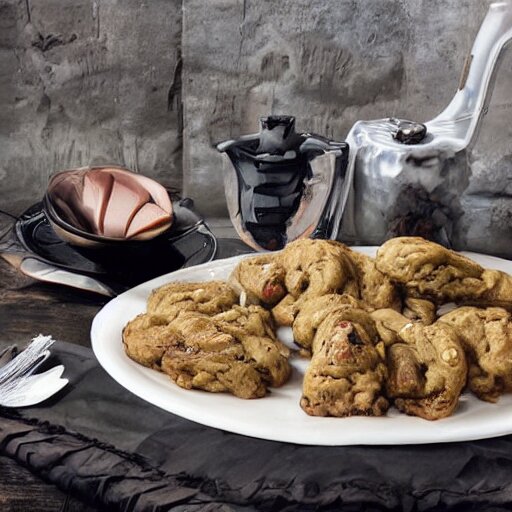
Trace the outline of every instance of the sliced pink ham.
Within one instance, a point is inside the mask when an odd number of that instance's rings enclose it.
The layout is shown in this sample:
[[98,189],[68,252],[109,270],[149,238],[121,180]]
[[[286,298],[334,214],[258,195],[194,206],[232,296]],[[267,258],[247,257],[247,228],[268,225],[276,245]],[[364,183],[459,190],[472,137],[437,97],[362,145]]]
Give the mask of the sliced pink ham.
[[108,237],[119,238],[125,237],[126,232],[132,220],[140,208],[149,201],[150,197],[149,193],[136,181],[127,177],[120,179],[119,176],[115,176],[110,197],[105,213],[103,234]]
[[172,204],[165,188],[149,178],[120,168],[105,167],[103,168],[86,168],[62,172],[52,178],[49,185],[49,195],[64,220],[85,231],[113,238],[126,238],[149,239],[171,225],[173,218]]
[[115,176],[127,176],[138,181],[150,194],[153,200],[160,208],[169,213],[172,213],[172,205],[168,194],[165,188],[157,182],[143,175],[120,169],[113,168],[108,170]]
[[135,177],[149,192],[154,202],[162,209],[168,213],[172,215],[172,204],[168,193],[166,189],[161,185],[155,181],[142,175],[136,174]]
[[84,177],[82,199],[82,209],[92,229],[95,234],[102,234],[104,231],[104,219],[111,194],[114,180],[111,174],[100,170],[90,170]]
[[135,237],[149,230],[166,225],[171,223],[172,219],[171,215],[155,204],[151,203],[147,203],[140,208],[132,220],[126,233],[126,237],[129,238]]

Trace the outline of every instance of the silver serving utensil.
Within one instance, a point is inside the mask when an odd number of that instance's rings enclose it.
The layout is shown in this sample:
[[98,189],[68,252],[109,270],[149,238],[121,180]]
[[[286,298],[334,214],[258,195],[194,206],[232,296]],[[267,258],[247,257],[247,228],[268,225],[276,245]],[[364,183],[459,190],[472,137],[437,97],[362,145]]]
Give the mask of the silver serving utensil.
[[16,348],[12,346],[7,348],[0,357],[0,405],[8,407],[22,407],[35,404],[45,400],[61,389],[68,383],[67,379],[60,378],[65,368],[61,365],[57,366],[41,374],[33,374],[36,370],[50,355],[49,348],[55,341],[49,336],[38,335],[20,354],[16,355]]
[[0,371],[0,385],[5,385],[15,378],[32,373],[49,355],[48,349],[55,341],[49,336],[45,336],[39,335],[17,356],[7,363]]
[[47,399],[55,394],[59,391],[68,383],[68,379],[60,378],[64,370],[64,365],[59,365],[43,373],[19,378],[15,382],[7,391],[1,391],[0,404],[6,407],[24,407],[37,404]]
[[100,294],[109,297],[113,297],[117,294],[113,290],[97,280],[91,277],[74,273],[55,267],[36,258],[30,257],[25,257],[21,263],[19,269],[26,275],[35,279],[52,283],[60,284]]

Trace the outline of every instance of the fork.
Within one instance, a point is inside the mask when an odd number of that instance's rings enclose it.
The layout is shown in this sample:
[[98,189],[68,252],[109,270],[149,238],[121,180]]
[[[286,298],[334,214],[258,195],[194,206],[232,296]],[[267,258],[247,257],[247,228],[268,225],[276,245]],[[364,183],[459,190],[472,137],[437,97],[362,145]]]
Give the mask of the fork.
[[59,365],[43,373],[33,374],[36,370],[50,355],[49,347],[56,341],[49,336],[38,335],[19,355],[15,346],[7,347],[0,355],[0,405],[8,407],[23,407],[36,404],[45,400],[60,390],[68,383],[68,379],[60,378],[64,370],[64,365]]

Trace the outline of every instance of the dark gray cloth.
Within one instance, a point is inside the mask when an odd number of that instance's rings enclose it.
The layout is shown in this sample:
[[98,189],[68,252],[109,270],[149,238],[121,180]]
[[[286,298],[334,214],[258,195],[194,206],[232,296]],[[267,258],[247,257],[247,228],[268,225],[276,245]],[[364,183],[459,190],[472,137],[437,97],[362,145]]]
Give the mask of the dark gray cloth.
[[305,446],[254,439],[203,426],[172,415],[140,400],[113,381],[98,364],[89,349],[59,342],[52,349],[54,355],[48,364],[63,363],[70,383],[60,394],[41,405],[16,411],[0,408],[0,451],[12,457],[61,488],[91,503],[113,510],[159,511],[168,510],[280,511],[305,510],[376,510],[428,511],[432,510],[489,511],[512,510],[512,436],[472,442],[417,446],[371,447],[325,447]]

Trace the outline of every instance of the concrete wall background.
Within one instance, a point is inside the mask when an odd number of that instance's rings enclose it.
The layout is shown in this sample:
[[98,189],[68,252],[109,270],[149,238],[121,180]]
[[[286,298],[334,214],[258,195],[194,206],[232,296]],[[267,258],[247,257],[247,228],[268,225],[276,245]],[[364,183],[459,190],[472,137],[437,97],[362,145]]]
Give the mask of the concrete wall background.
[[45,189],[48,176],[56,170],[89,164],[118,163],[151,175],[168,185],[181,187],[181,126],[177,105],[181,104],[179,66],[176,74],[181,42],[181,0],[108,0],[0,0],[0,206],[15,212],[40,198]]
[[[324,0],[314,3],[306,0],[51,0],[0,0],[0,208],[18,212],[41,196],[49,174],[59,169],[93,163],[121,163],[185,191],[206,215],[225,215],[220,157],[212,147],[216,141],[256,130],[259,116],[284,113],[296,115],[298,128],[342,139],[357,119],[372,119],[391,115],[426,121],[441,111],[455,93],[463,63],[491,0]],[[512,152],[512,57],[504,58],[491,108],[475,151],[475,165],[485,166]]]

